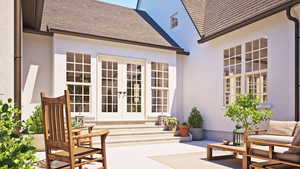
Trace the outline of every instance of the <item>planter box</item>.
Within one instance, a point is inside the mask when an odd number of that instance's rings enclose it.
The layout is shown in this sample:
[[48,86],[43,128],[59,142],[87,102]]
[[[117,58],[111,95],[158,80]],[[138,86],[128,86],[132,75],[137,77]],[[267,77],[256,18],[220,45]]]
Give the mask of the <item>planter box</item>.
[[34,138],[32,142],[33,146],[37,148],[38,151],[45,151],[44,135],[45,134],[30,134],[30,136],[32,136]]
[[195,141],[199,141],[203,139],[204,137],[203,129],[201,128],[190,128],[190,132],[192,135],[192,140]]

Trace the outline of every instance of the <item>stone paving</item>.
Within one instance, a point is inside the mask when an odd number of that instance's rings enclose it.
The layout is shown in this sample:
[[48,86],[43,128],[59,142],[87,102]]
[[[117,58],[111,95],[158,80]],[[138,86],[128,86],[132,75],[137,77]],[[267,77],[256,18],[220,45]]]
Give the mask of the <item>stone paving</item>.
[[[107,147],[108,169],[175,169],[173,168],[180,169],[186,169],[182,168],[171,167],[165,163],[159,162],[160,160],[159,156],[167,157],[169,156],[173,156],[171,160],[177,161],[175,155],[181,155],[187,157],[185,154],[189,155],[195,153],[201,153],[205,154],[206,150],[206,145],[213,142],[209,141],[203,141],[199,142],[179,143],[154,144],[148,145],[142,145],[119,147]],[[199,158],[195,165],[200,165],[199,168],[204,168],[200,166],[203,162],[203,166],[215,166],[212,168],[217,168],[224,169],[232,167],[224,166],[221,164],[212,163],[205,161],[199,161]],[[91,169],[97,169],[96,163],[91,165],[87,165],[84,167]],[[44,159],[44,153],[37,153],[38,159]],[[189,158],[186,158],[186,165],[188,169],[189,163]],[[182,157],[178,159],[180,161]]]

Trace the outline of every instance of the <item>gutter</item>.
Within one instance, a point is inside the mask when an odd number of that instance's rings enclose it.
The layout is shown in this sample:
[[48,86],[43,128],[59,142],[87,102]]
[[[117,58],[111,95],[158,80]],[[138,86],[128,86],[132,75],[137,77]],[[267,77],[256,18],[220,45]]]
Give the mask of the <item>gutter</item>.
[[286,15],[288,19],[294,22],[295,26],[295,85],[294,83],[295,87],[295,121],[299,121],[299,70],[300,72],[299,65],[299,22],[298,18],[292,16],[291,13],[291,8],[294,6],[291,6],[286,9]]
[[300,3],[300,0],[291,0],[286,3],[276,6],[276,7],[262,13],[253,17],[247,19],[241,22],[228,27],[211,35],[207,35],[209,36],[202,35],[201,39],[197,41],[199,42],[197,43],[204,43],[217,38],[221,36],[234,31],[238,29],[256,22],[260,20],[275,14],[282,11],[286,10],[288,8]]
[[63,30],[50,28],[48,32],[61,34],[65,35],[81,37],[86,38],[92,39],[109,41],[114,42],[123,43],[127,44],[143,46],[148,47],[163,49],[167,50],[171,50],[176,51],[176,53],[184,54],[186,55],[190,53],[183,51],[185,50],[179,47],[167,46],[166,46],[154,44],[142,42],[133,41],[129,40],[114,38],[110,37],[100,36],[89,34],[75,32]]
[[[21,0],[14,0],[14,98],[15,106],[19,109],[21,109],[21,76],[22,70],[21,72],[22,66],[22,62],[21,64],[22,56],[21,46],[22,28],[22,23],[21,19],[22,19]],[[17,120],[21,120],[21,114],[19,114],[16,118]]]

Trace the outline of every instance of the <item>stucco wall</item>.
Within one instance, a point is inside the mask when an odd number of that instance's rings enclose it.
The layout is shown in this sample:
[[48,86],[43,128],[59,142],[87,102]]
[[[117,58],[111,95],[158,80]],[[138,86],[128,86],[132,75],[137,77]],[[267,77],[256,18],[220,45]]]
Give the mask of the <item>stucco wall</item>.
[[[116,56],[128,58],[139,59],[146,61],[146,72],[145,74],[151,77],[150,66],[151,61],[161,62],[168,63],[170,67],[169,66],[170,86],[169,85],[170,93],[169,99],[171,107],[169,111],[173,114],[179,113],[178,112],[175,102],[176,91],[179,90],[176,86],[176,52],[174,51],[151,48],[132,45],[123,44],[99,40],[95,40],[77,37],[55,34],[54,37],[54,85],[53,87],[54,91],[54,95],[60,95],[66,87],[66,74],[64,73],[66,70],[66,52],[73,52],[86,53],[92,55],[91,61],[92,67],[91,71],[92,75],[91,86],[91,101],[92,105],[91,110],[91,114],[86,114],[85,116],[97,117],[98,120],[102,120],[97,110],[100,108],[97,102],[98,92],[97,82],[98,78],[98,60],[97,56]],[[150,79],[146,80],[146,113],[149,113],[151,109],[150,106],[151,91],[150,88],[151,83]]]
[[13,98],[14,96],[14,1],[12,0],[1,0],[0,3],[0,37],[0,56],[1,60],[0,65],[0,78],[1,76],[0,83],[0,99],[4,99],[5,100],[8,98]]
[[[178,7],[179,0],[171,3],[168,1],[153,3],[153,0],[142,0],[141,8],[147,11],[156,21],[160,23],[166,32],[170,34],[180,45],[185,47],[187,51],[190,51],[190,56],[184,57],[181,62],[183,65],[183,107],[185,119],[187,118],[192,107],[196,105],[200,110],[204,117],[204,128],[210,133],[225,133],[231,131],[234,125],[231,121],[224,118],[223,95],[223,50],[238,45],[243,45],[243,53],[245,42],[264,37],[268,39],[268,55],[269,59],[268,68],[268,74],[269,84],[268,88],[269,102],[272,106],[273,115],[271,119],[284,120],[294,120],[294,28],[294,24],[285,17],[285,12],[282,12],[218,38],[203,44],[197,44],[196,40],[200,39],[195,34],[197,33],[191,24],[182,26],[180,23],[187,23],[191,21],[181,21],[187,19],[186,17],[179,19],[179,23],[179,27],[171,30],[169,26],[169,15],[177,10],[181,15],[181,10],[184,6]],[[161,8],[167,6],[161,4],[165,2],[169,8],[162,10]],[[193,36],[189,36],[190,32]]]
[[25,119],[31,115],[32,111],[36,105],[40,104],[40,92],[44,92],[48,96],[52,96],[53,78],[53,37],[49,36],[28,33],[24,33],[23,38],[23,63],[22,67],[23,71],[22,97],[23,119]]

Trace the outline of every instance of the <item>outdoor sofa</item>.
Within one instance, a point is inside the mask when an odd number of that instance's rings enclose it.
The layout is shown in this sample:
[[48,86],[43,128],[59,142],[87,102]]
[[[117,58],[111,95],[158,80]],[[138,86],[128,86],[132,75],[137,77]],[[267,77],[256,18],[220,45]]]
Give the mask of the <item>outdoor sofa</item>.
[[249,166],[251,162],[251,158],[254,158],[276,162],[293,166],[300,167],[300,122],[288,121],[270,121],[268,126],[266,130],[247,131],[245,135],[246,152],[243,160],[246,164],[242,166]]

